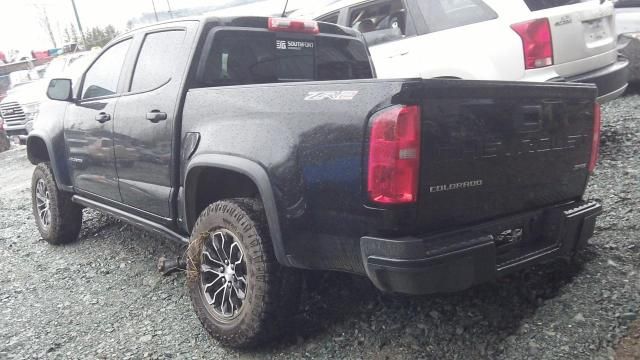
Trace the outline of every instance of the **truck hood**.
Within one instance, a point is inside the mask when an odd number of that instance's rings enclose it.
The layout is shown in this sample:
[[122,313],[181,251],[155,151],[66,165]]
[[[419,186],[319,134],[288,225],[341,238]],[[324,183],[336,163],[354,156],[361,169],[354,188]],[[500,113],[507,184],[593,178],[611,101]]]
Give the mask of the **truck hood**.
[[9,91],[6,98],[1,102],[16,102],[20,104],[25,104],[37,102],[41,102],[46,99],[46,92],[48,84],[48,80],[37,80],[32,82],[18,86]]

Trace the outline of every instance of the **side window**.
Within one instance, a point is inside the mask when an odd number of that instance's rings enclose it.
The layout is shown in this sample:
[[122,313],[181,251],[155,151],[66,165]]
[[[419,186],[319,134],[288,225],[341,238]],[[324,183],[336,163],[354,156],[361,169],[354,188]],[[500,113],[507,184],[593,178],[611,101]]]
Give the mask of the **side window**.
[[335,12],[328,15],[326,15],[317,19],[317,21],[325,22],[327,23],[338,24],[339,16],[339,12]]
[[407,10],[402,0],[392,0],[377,2],[364,6],[354,7],[350,12],[348,25],[359,32],[363,33],[369,45],[373,45],[402,39],[407,33]]
[[481,0],[424,0],[418,2],[421,11],[424,17],[430,32],[434,32],[481,22],[497,18],[497,14]]
[[185,36],[185,31],[179,30],[146,34],[144,41],[137,60],[130,89],[132,92],[152,90],[157,88],[167,83],[172,78],[176,63],[182,56],[182,46]]
[[82,99],[87,99],[112,95],[116,94],[120,75],[131,40],[125,40],[111,47],[103,53],[87,72],[84,79]]

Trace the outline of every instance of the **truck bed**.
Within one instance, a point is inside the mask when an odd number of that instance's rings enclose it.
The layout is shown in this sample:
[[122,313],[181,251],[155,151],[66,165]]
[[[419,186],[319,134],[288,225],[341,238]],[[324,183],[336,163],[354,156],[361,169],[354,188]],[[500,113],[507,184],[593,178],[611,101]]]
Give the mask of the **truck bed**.
[[[581,197],[589,175],[587,167],[591,151],[594,103],[597,91],[594,86],[581,84],[523,83],[480,81],[400,79],[296,83],[192,89],[186,96],[183,117],[183,137],[188,133],[200,133],[203,139],[216,139],[201,143],[196,153],[237,155],[254,162],[266,170],[275,195],[281,230],[285,261],[291,266],[364,272],[360,251],[360,237],[384,234],[398,237],[419,234],[431,234],[538,209],[553,204],[571,203]],[[422,136],[420,185],[417,203],[401,206],[382,206],[371,202],[366,191],[366,169],[369,119],[377,111],[398,104],[420,105],[422,110]],[[207,104],[215,104],[215,114]]]

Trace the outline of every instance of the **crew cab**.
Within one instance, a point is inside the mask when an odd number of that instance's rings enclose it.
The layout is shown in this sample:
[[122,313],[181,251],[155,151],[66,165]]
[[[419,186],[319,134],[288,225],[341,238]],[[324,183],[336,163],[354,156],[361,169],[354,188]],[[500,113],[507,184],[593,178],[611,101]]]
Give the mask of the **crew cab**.
[[227,345],[246,347],[265,343],[287,328],[285,320],[294,313],[301,284],[300,269],[343,271],[367,276],[380,290],[412,294],[459,291],[534,264],[561,259],[570,260],[592,235],[601,206],[582,197],[596,163],[599,143],[600,113],[595,86],[581,84],[405,79],[377,80],[362,35],[351,29],[313,21],[257,17],[206,17],[156,24],[127,33],[109,43],[76,84],[68,79],[52,79],[47,94],[61,106],[49,112],[27,139],[28,159],[36,165],[32,183],[33,213],[41,236],[54,245],[77,240],[85,207],[98,210],[184,244],[189,293],[197,315],[208,332]]
[[475,80],[542,81],[564,81],[596,84],[599,90],[598,98],[601,103],[614,99],[626,90],[628,75],[628,61],[617,53],[614,10],[612,2],[606,0],[347,0],[339,0],[325,6],[309,3],[306,8],[294,12],[291,16],[330,22],[354,28],[365,34],[379,78],[421,77],[426,78],[451,78]]

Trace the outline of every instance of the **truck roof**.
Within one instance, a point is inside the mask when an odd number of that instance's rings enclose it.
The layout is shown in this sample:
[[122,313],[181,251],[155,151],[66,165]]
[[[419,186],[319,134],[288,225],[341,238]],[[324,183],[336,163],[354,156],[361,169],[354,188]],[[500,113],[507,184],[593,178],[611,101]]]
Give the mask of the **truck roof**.
[[[223,25],[228,25],[232,24],[236,26],[240,25],[242,27],[252,27],[256,28],[259,26],[250,26],[252,21],[267,20],[274,17],[262,16],[217,16],[213,14],[207,14],[199,16],[194,16],[164,21],[139,27],[124,33],[112,40],[111,42],[115,42],[134,33],[144,31],[149,28],[156,28],[165,26],[169,27],[177,23],[181,23],[190,21],[194,21],[202,23],[210,23],[217,22]],[[329,23],[322,23],[326,26],[334,27],[343,31],[345,35],[350,35],[358,38],[360,35],[357,31],[337,25]],[[295,16],[288,19],[295,19]],[[243,22],[244,19],[247,22]]]

